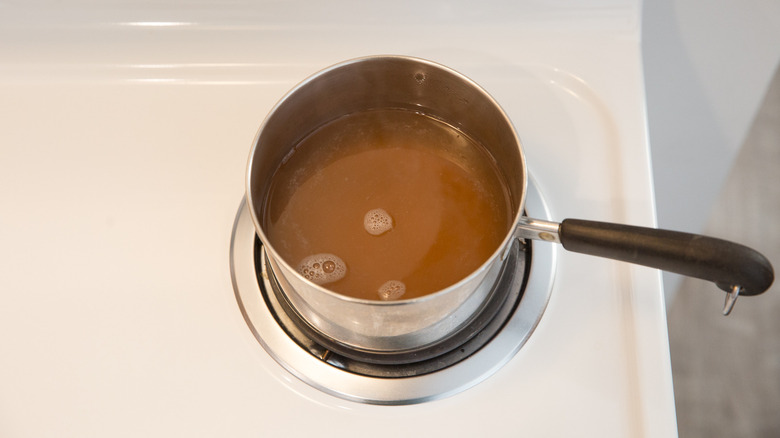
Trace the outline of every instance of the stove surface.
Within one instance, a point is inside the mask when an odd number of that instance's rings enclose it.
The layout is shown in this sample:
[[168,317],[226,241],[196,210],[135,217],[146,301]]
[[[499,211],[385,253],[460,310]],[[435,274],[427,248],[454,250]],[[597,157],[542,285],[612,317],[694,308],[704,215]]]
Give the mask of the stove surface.
[[42,2],[0,4],[0,112],[3,122],[0,132],[0,352],[0,433],[4,436],[235,436],[348,435],[360,432],[376,436],[423,435],[474,436],[488,430],[491,435],[564,436],[674,436],[676,427],[663,299],[658,271],[559,251],[552,294],[542,319],[522,349],[481,383],[449,397],[410,406],[377,406],[348,401],[323,393],[293,376],[261,349],[243,319],[233,293],[229,262],[230,238],[237,207],[244,194],[244,172],[253,137],[267,112],[284,93],[311,73],[345,59],[372,54],[393,53],[423,57],[449,66],[474,79],[496,98],[511,117],[524,144],[529,167],[555,221],[573,217],[653,226],[654,218],[639,45],[639,5],[625,0],[530,6],[507,2],[478,7],[445,3],[393,2],[393,6],[354,6],[342,1],[308,7],[293,3],[230,3],[230,8],[200,1],[185,9],[172,2],[148,4],[82,2]]

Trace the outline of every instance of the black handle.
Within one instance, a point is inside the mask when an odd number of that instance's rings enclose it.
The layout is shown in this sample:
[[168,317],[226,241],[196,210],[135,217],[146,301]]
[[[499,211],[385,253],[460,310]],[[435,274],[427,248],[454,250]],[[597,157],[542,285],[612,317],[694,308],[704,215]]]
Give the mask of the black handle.
[[733,286],[741,286],[740,295],[759,295],[770,287],[774,279],[773,269],[770,263],[763,255],[752,249],[739,244],[711,237],[673,231],[575,219],[566,219],[561,223],[559,231],[560,241],[566,250],[613,259],[646,266],[715,282],[722,290],[731,291]]

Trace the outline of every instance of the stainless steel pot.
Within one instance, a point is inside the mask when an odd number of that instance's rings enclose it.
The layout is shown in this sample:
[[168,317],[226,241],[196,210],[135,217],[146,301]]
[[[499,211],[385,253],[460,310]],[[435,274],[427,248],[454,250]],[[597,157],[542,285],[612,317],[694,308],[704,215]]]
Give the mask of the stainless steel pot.
[[[401,56],[377,56],[350,60],[318,72],[295,87],[277,103],[260,127],[250,154],[247,173],[247,201],[257,233],[263,244],[290,304],[304,321],[312,328],[340,345],[359,351],[383,353],[413,351],[431,346],[448,338],[469,322],[482,305],[498,274],[505,254],[514,238],[530,238],[562,243],[565,249],[631,262],[714,281],[729,294],[728,311],[738,295],[754,295],[764,292],[773,282],[773,268],[762,255],[741,245],[708,237],[668,231],[568,219],[559,224],[523,217],[527,178],[525,157],[512,123],[495,100],[470,79],[448,68],[426,60]],[[301,139],[319,127],[343,115],[379,108],[410,109],[446,121],[485,146],[495,159],[508,185],[514,224],[499,247],[484,264],[463,280],[445,289],[420,298],[388,302],[355,299],[335,293],[304,278],[279,255],[267,239],[262,219],[271,178],[283,159]]]

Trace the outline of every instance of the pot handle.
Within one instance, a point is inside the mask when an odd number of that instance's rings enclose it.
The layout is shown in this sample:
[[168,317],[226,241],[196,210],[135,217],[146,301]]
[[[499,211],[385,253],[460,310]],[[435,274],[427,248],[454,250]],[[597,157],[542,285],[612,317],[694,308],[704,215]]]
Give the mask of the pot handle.
[[566,219],[560,224],[558,237],[565,250],[628,262],[711,281],[729,293],[723,314],[728,314],[738,295],[757,295],[766,291],[773,284],[774,274],[771,264],[762,254],[748,247],[732,242],[711,237],[674,231],[575,219]]

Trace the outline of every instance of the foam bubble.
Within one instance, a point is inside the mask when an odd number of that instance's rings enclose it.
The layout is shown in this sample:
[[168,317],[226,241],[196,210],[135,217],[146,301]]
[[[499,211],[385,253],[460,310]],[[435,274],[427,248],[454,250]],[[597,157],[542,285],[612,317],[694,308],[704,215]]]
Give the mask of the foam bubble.
[[347,271],[346,264],[338,256],[327,253],[321,253],[305,257],[299,264],[297,269],[298,273],[316,284],[321,285],[332,283],[341,279],[346,275]]
[[403,296],[406,290],[406,286],[403,282],[395,280],[391,280],[379,286],[378,292],[380,299],[384,301],[396,300]]
[[367,212],[364,217],[364,228],[369,233],[376,236],[380,235],[392,229],[393,227],[393,220],[389,213],[383,209],[377,208],[378,209],[373,209]]

